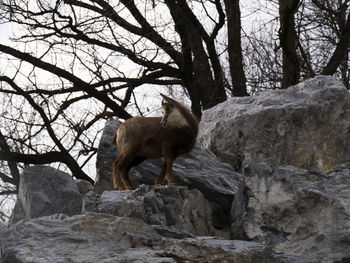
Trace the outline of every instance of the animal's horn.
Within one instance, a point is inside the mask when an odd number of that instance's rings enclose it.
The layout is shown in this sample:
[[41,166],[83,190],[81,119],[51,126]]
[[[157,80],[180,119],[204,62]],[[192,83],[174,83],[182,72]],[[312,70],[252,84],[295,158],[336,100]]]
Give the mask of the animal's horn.
[[176,102],[174,99],[170,98],[165,95],[161,93],[160,94],[163,98],[165,100],[168,102]]

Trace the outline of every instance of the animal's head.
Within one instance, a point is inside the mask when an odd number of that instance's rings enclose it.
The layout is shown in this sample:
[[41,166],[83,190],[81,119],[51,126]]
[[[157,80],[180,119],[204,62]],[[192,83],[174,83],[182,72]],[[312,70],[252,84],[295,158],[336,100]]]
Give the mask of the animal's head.
[[189,125],[185,117],[182,113],[180,109],[182,107],[180,103],[162,94],[160,94],[163,98],[162,104],[163,112],[163,116],[161,120],[161,126],[165,129],[168,125],[180,127],[184,127]]

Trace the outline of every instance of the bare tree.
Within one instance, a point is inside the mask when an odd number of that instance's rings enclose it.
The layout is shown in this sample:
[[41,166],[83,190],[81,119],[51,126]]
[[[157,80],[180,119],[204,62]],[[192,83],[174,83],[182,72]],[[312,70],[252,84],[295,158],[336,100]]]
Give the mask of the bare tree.
[[[100,100],[122,118],[128,117],[105,93],[97,92],[97,88],[102,87],[110,93],[115,89],[116,83],[123,83],[132,89],[143,84],[180,84],[184,86],[190,96],[193,111],[200,117],[201,109],[207,109],[226,99],[225,89],[226,85],[219,56],[217,50],[216,43],[219,32],[225,22],[225,13],[219,0],[213,1],[194,1],[189,3],[185,0],[175,1],[151,1],[147,2],[126,0],[111,2],[101,0],[86,2],[75,0],[68,0],[49,3],[37,0],[37,6],[33,7],[26,1],[15,3],[4,1],[4,9],[9,14],[12,21],[30,28],[30,33],[20,39],[26,42],[37,41],[45,43],[48,48],[42,56],[45,58],[57,50],[73,57],[71,63],[76,65],[78,60],[84,66],[86,70],[95,75],[94,84],[86,83],[70,72],[71,75],[56,69],[35,61],[35,57],[29,57],[24,54],[5,46],[0,46],[1,51],[27,61],[52,72],[70,81],[79,89]],[[84,61],[78,51],[85,53],[92,52],[100,52],[101,48],[114,60],[121,59],[136,66],[137,72],[133,78],[126,78],[124,72],[119,72],[118,77],[109,77],[105,76],[121,70],[111,63],[111,59],[94,56],[95,61]],[[199,17],[193,12],[193,8],[207,12],[207,16]],[[91,68],[91,63],[97,63],[94,68]],[[96,70],[100,70],[100,74],[96,74]],[[240,21],[238,16],[235,21]]]
[[333,1],[329,0],[281,1],[268,1],[258,7],[257,11],[267,14],[270,18],[250,32],[245,32],[243,39],[243,53],[246,66],[245,70],[248,88],[253,92],[263,89],[283,88],[319,74],[330,74],[339,77],[348,88],[350,88],[349,77],[349,27],[349,0]]
[[279,7],[280,27],[279,34],[280,40],[280,44],[282,48],[283,54],[283,76],[281,86],[281,88],[286,88],[291,85],[297,84],[299,80],[300,72],[300,65],[299,58],[297,52],[297,36],[295,26],[294,15],[297,11],[299,6],[300,0],[279,0]]
[[312,0],[312,2],[318,10],[316,11],[320,16],[324,17],[323,24],[328,27],[327,34],[323,34],[326,32],[320,26],[319,29],[322,38],[326,38],[331,43],[333,47],[335,47],[333,52],[330,52],[331,56],[329,60],[320,73],[326,75],[331,75],[335,74],[340,65],[341,76],[345,85],[347,85],[350,89],[349,82],[349,72],[348,68],[349,55],[350,33],[350,14],[349,10],[350,6],[350,1],[348,0],[331,1],[327,0],[322,1],[318,0]]
[[247,96],[248,94],[246,84],[246,79],[243,67],[243,62],[241,40],[241,15],[240,11],[239,0],[224,0],[225,4],[227,17],[227,22],[228,42],[227,44],[229,60],[230,68],[230,72],[232,80],[232,85],[231,94],[234,96]]
[[[247,95],[240,46],[240,23],[239,1],[204,0],[200,1],[157,1],[122,0],[118,1],[92,0],[85,1],[75,0],[32,1],[28,0],[2,0],[0,7],[0,22],[12,22],[20,31],[13,36],[11,45],[0,43],[0,60],[6,68],[0,70],[0,96],[2,105],[0,113],[1,142],[0,147],[0,159],[4,164],[0,178],[6,187],[0,190],[4,194],[15,193],[18,188],[20,172],[26,164],[52,164],[70,171],[74,177],[94,182],[85,167],[96,154],[99,135],[105,120],[114,117],[127,119],[136,113],[145,114],[144,108],[140,107],[136,94],[141,91],[146,93],[158,86],[165,86],[172,90],[182,89],[189,96],[193,113],[200,117],[203,109],[207,109],[227,99],[226,91],[239,96]],[[223,68],[231,68],[232,78],[225,76]]]

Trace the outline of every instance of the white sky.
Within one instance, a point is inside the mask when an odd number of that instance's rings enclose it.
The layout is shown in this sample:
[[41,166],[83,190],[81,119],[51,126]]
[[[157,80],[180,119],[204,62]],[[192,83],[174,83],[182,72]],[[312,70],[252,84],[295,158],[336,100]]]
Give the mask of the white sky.
[[10,43],[9,38],[10,35],[12,31],[10,30],[12,30],[12,26],[11,25],[7,23],[8,24],[0,24],[0,40],[2,44],[4,44],[8,45]]

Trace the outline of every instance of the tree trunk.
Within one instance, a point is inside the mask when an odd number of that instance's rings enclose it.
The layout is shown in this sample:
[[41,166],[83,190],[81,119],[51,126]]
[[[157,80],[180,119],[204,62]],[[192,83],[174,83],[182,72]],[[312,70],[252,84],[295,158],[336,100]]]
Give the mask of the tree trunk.
[[228,48],[229,61],[230,67],[230,71],[232,82],[232,89],[231,91],[233,96],[248,96],[246,85],[246,79],[243,67],[243,61],[241,45],[241,22],[240,13],[239,0],[224,0],[226,11],[227,16]]
[[281,84],[281,88],[286,88],[290,86],[298,83],[300,74],[300,64],[299,59],[297,53],[297,36],[296,32],[295,27],[294,15],[298,8],[300,0],[279,0],[280,29],[279,33],[280,43],[282,48],[283,56],[283,75]]
[[332,56],[328,63],[323,70],[321,74],[326,75],[333,75],[336,71],[339,66],[345,58],[346,58],[349,51],[350,37],[350,14],[349,12],[346,23],[341,33],[340,39]]
[[[164,2],[167,4],[175,23],[175,28],[181,39],[182,47],[183,60],[182,64],[178,65],[182,72],[184,79],[185,87],[189,93],[192,104],[192,110],[200,119],[201,113],[201,109],[208,109],[226,100],[227,99],[225,90],[224,83],[221,79],[216,80],[210,63],[210,59],[204,47],[204,41],[203,37],[197,29],[193,22],[184,12],[183,7],[180,6],[173,1],[167,0]],[[217,72],[216,76],[224,77]],[[216,63],[215,66],[219,66]]]

